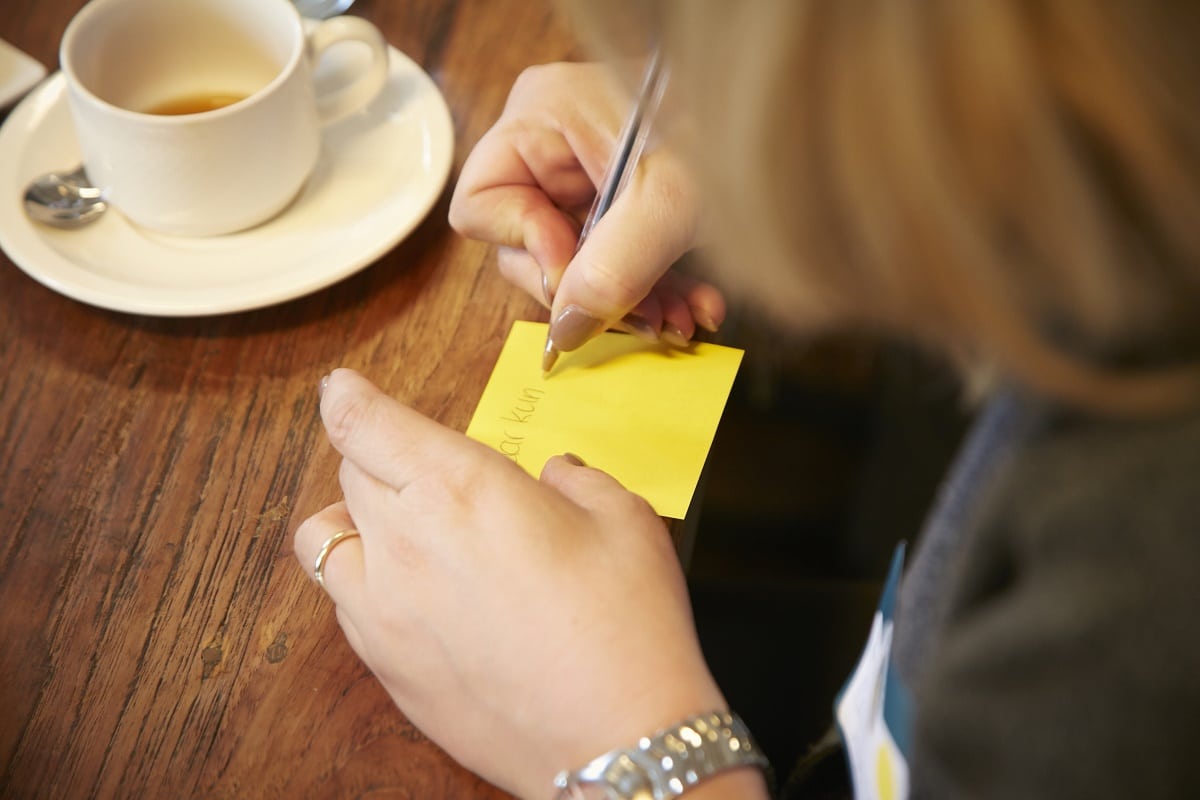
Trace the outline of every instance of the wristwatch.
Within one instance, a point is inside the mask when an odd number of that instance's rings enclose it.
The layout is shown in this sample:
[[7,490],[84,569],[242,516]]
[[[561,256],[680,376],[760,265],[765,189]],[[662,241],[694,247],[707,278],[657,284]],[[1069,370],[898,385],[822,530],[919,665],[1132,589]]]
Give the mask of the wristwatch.
[[553,782],[559,790],[558,800],[673,800],[706,778],[725,770],[745,766],[753,766],[771,772],[768,761],[758,748],[742,720],[732,712],[711,712],[689,718],[641,739],[633,747],[614,750],[593,760],[578,770],[560,772]]

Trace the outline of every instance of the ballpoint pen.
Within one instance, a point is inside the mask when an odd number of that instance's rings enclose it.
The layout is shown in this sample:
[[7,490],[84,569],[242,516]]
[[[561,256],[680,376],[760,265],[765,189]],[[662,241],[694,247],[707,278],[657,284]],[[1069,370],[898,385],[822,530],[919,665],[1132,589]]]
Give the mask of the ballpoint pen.
[[[576,247],[577,253],[594,227],[626,187],[644,151],[652,123],[666,86],[666,71],[662,66],[660,53],[656,51],[651,56],[646,68],[637,101],[618,138],[616,148],[611,158],[592,205],[582,227]],[[548,332],[542,360],[543,375],[547,375],[559,357],[560,351],[553,342],[553,324]]]

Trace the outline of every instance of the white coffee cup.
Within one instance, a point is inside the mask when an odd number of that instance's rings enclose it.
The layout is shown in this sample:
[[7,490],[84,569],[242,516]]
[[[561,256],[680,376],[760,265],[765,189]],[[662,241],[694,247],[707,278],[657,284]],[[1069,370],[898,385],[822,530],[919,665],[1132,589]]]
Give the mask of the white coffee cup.
[[[321,127],[362,109],[378,94],[388,76],[388,47],[379,30],[359,17],[338,17],[306,27],[290,0],[91,0],[68,25],[59,50],[76,134],[89,180],[103,191],[107,201],[135,223],[159,232],[189,236],[219,235],[252,227],[275,216],[294,199],[313,170],[319,154]],[[359,71],[350,82],[317,97],[312,68],[323,52],[335,45],[369,50],[369,58],[351,59]]]

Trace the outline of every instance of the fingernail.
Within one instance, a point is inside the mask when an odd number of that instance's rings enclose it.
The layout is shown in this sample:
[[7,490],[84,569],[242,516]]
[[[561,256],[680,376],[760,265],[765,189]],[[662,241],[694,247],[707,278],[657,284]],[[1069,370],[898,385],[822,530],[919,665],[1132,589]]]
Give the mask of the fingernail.
[[563,454],[563,458],[575,466],[582,467],[586,466],[585,462],[578,456],[573,453],[567,452]]
[[685,349],[690,346],[690,342],[683,334],[679,328],[668,322],[664,322],[661,333],[661,338],[669,344],[675,347]]
[[320,379],[318,387],[318,393],[319,399],[323,397],[328,387],[330,379],[330,375],[326,374]]
[[550,285],[549,275],[543,269],[542,276],[542,286],[545,303],[549,307],[553,305],[553,294]]
[[569,351],[577,348],[602,331],[605,326],[603,321],[595,318],[578,306],[572,305],[565,308],[551,324],[546,350]]
[[622,321],[628,331],[639,338],[649,342],[655,343],[660,340],[659,332],[650,323],[647,319],[638,314],[630,313],[623,316]]
[[560,354],[548,336],[544,349],[542,361],[542,367],[543,379],[547,376],[558,359]]
[[719,327],[705,310],[699,307],[691,307],[692,316],[696,323],[706,330],[712,333],[718,332]]

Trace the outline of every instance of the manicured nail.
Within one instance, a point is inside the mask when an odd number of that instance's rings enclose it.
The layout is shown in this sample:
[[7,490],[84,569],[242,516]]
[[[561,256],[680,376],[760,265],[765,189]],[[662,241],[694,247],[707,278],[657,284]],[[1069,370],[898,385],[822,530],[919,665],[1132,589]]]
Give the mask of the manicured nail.
[[586,466],[585,462],[578,456],[573,453],[567,452],[563,454],[563,458],[575,466],[582,467]]
[[548,336],[543,352],[542,363],[542,369],[543,379],[547,376],[558,359],[560,353],[554,345],[552,341]]
[[704,329],[712,333],[717,333],[719,328],[707,311],[699,307],[691,307],[691,312],[694,320]]
[[624,316],[621,321],[623,323],[626,330],[639,338],[652,343],[657,343],[660,339],[659,332],[650,323],[647,319],[638,314],[630,313]]
[[318,393],[319,399],[323,397],[328,387],[330,379],[330,375],[326,374],[320,379],[318,387]]
[[547,306],[550,307],[553,305],[553,294],[550,287],[549,274],[544,271],[542,273],[542,285],[544,300]]
[[577,348],[601,332],[605,326],[603,321],[595,318],[578,306],[572,305],[565,308],[552,322],[550,326],[546,350],[547,354],[551,351],[569,351]]
[[664,321],[661,333],[661,339],[674,347],[684,349],[688,348],[690,344],[689,340],[683,334],[681,330],[672,324]]

